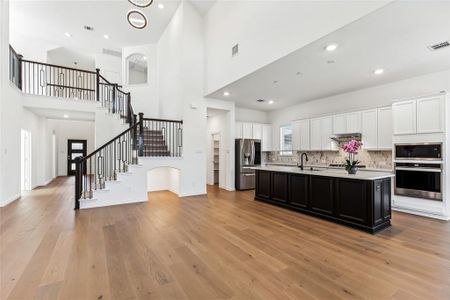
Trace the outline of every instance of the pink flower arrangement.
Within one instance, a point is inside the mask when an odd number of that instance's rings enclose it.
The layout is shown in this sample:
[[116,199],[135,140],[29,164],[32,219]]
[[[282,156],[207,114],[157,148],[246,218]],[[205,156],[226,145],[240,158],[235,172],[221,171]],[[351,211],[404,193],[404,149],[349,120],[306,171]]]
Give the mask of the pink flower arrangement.
[[340,147],[346,152],[352,154],[357,154],[358,151],[362,145],[362,142],[356,140],[352,140],[347,143],[344,144]]
[[355,160],[355,156],[358,152],[362,145],[362,142],[355,140],[350,140],[349,142],[342,145],[341,148],[346,152],[349,154],[349,158],[346,160],[346,164],[345,168],[348,172],[350,174],[356,174],[357,170],[357,166],[359,163],[359,161]]

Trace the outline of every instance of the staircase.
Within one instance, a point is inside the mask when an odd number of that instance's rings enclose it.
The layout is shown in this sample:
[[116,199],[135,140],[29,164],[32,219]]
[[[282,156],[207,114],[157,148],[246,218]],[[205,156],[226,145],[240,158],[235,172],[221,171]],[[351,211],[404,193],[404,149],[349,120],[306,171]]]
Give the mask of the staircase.
[[140,161],[144,162],[150,158],[159,157],[182,157],[182,140],[183,122],[178,120],[151,119],[145,118],[143,113],[135,114],[132,106],[130,93],[123,92],[118,84],[110,82],[100,74],[100,70],[90,71],[26,60],[10,46],[9,57],[9,78],[23,93],[42,96],[77,99],[95,102],[109,114],[117,117],[130,127],[85,157],[76,157],[75,162],[76,171],[75,180],[75,209],[110,205],[142,201],[146,200],[146,169]]

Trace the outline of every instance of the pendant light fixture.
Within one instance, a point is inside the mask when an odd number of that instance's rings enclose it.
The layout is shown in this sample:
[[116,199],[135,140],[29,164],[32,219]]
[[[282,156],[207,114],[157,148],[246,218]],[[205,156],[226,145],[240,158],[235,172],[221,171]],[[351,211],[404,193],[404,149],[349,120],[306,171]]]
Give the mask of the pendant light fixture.
[[148,22],[146,16],[140,11],[135,9],[131,9],[133,10],[128,11],[127,16],[128,23],[133,27],[137,29],[143,29],[147,26]]
[[135,6],[141,8],[145,8],[150,6],[153,2],[153,0],[140,0],[142,1],[136,0],[128,0],[128,2],[129,2]]
[[[132,9],[128,11],[127,16],[127,20],[129,24],[133,27],[137,29],[143,29],[148,25],[148,21],[147,18],[144,13],[137,9]],[[146,8],[150,6],[153,2],[155,0],[129,0],[127,1],[136,7],[141,8]]]

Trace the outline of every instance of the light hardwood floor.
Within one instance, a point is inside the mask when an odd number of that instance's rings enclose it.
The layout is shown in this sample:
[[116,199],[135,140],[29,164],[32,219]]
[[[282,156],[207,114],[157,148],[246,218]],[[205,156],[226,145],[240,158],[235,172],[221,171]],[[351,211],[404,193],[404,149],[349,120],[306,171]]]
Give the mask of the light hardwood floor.
[[207,197],[179,198],[168,192],[149,193],[149,202],[73,212],[73,178],[57,178],[47,187],[34,190],[30,194],[0,210],[1,299],[298,299],[450,299],[450,223],[399,213],[393,214],[393,226],[374,236],[342,226],[258,202],[253,201],[253,192],[227,192],[211,186]]

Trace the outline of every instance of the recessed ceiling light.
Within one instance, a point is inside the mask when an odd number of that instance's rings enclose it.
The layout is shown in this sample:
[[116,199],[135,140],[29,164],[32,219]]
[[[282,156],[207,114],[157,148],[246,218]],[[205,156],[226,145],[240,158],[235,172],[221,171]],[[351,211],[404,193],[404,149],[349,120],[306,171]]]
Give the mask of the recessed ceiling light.
[[372,72],[376,75],[379,75],[384,73],[384,69],[380,69],[382,68],[378,69],[376,69]]
[[338,48],[338,44],[329,44],[331,45],[327,45],[325,48],[325,50],[330,52],[334,51]]
[[142,59],[147,60],[147,57],[145,56],[142,57],[144,58]]
[[331,64],[335,63],[335,60],[327,60],[327,64]]
[[158,5],[159,10],[160,9],[164,9],[164,4],[160,3]]
[[63,117],[65,118],[69,118],[69,115],[68,114],[64,114]]
[[223,93],[224,96],[229,96],[230,94],[230,93],[226,91],[226,92]]
[[110,38],[109,35],[105,34],[102,36],[106,39],[109,39]]
[[297,73],[296,71],[296,75],[303,75],[302,72],[298,71]]
[[273,82],[274,84],[278,83],[278,80],[274,80]]
[[72,37],[72,34],[68,32],[67,32],[63,34],[67,37]]
[[274,104],[274,101],[273,100],[269,100],[268,104]]

